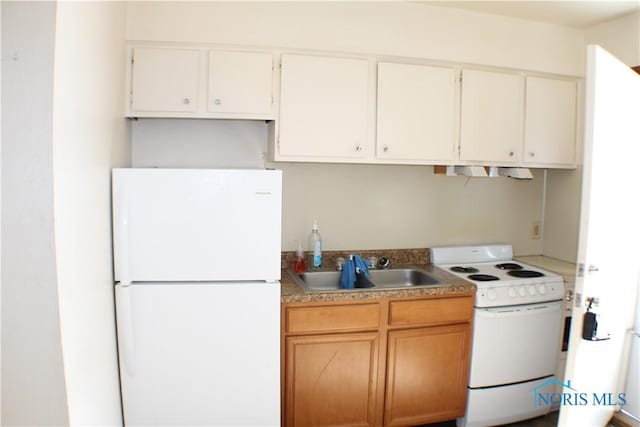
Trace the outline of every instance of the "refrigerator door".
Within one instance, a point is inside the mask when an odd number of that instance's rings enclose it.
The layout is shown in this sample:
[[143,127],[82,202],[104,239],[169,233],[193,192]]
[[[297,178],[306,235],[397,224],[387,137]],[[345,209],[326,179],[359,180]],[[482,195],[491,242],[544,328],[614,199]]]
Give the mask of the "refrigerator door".
[[135,281],[208,281],[258,280],[275,281],[280,279],[282,171],[273,170],[113,169],[114,260],[116,281],[127,283]]
[[264,426],[280,426],[280,314],[280,283],[201,283],[195,284],[177,283],[116,285],[116,301],[122,394],[125,426],[153,425]]

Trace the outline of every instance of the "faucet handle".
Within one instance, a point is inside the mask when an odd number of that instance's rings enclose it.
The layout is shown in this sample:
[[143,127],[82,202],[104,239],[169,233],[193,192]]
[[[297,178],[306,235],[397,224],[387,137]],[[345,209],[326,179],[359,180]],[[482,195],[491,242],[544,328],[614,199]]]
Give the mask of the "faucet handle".
[[345,262],[345,258],[341,257],[338,257],[336,260],[336,270],[338,271],[342,271]]
[[387,257],[380,257],[380,259],[378,261],[378,267],[382,269],[388,268],[390,265],[390,259]]

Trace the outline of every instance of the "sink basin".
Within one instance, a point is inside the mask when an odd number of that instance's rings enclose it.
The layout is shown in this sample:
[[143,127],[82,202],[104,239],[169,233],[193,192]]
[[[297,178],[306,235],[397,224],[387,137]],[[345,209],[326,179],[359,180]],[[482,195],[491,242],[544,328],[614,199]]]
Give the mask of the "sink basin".
[[381,289],[397,289],[419,287],[433,286],[441,284],[438,280],[422,269],[415,267],[400,267],[381,270],[370,270],[371,278],[361,277],[356,285],[355,289],[342,289],[340,285],[341,271],[324,270],[307,272],[299,274],[289,271],[290,275],[294,278],[299,285],[308,292],[338,292],[336,291],[348,292]]
[[398,288],[435,285],[439,284],[440,282],[423,270],[414,268],[395,268],[397,269],[374,270],[370,271],[371,279],[378,288]]
[[356,285],[356,289],[342,289],[340,283],[341,275],[341,271],[313,271],[299,274],[297,277],[302,283],[304,289],[314,292],[362,290],[373,288],[374,284],[370,280],[365,277],[361,277]]

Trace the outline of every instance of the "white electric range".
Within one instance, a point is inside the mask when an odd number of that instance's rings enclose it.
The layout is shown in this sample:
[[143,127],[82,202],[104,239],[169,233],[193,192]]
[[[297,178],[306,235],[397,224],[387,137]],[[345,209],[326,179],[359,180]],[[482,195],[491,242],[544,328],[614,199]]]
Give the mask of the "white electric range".
[[511,423],[546,414],[552,408],[536,405],[533,393],[553,379],[560,343],[563,289],[563,277],[548,271],[513,260],[512,245],[494,245],[456,246],[431,248],[431,263],[457,276],[474,283],[477,287],[474,318],[470,376],[468,384],[467,407],[465,416],[457,420],[458,427],[482,427]]

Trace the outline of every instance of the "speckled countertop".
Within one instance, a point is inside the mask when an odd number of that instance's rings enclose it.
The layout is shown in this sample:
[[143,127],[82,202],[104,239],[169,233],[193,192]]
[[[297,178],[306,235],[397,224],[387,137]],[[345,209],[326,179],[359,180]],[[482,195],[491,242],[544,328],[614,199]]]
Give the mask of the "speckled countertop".
[[575,281],[576,271],[576,264],[560,260],[555,258],[539,255],[535,255],[533,256],[517,256],[515,259],[524,263],[542,268],[563,276],[564,280],[568,282],[572,282]]
[[[405,298],[405,297],[470,293],[475,292],[476,288],[474,284],[449,273],[429,263],[428,248],[421,249],[395,250],[340,251],[327,252],[323,253],[325,265],[335,266],[335,259],[340,256],[345,257],[350,253],[356,253],[364,257],[375,256],[386,256],[391,260],[392,266],[411,265],[423,269],[440,281],[442,285],[417,288],[389,289],[381,290],[347,290],[324,292],[306,292],[298,285],[293,277],[294,273],[286,268],[294,257],[292,252],[283,253],[283,267],[281,279],[281,303],[333,302],[388,298]],[[330,271],[334,268],[326,268]]]

